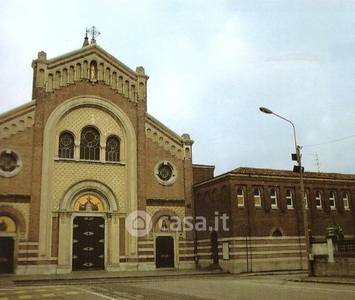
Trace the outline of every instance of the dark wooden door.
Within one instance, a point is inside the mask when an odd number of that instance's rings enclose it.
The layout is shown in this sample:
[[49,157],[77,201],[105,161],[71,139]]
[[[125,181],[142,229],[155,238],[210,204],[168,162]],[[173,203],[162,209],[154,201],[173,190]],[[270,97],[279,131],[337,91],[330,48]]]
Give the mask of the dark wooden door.
[[216,231],[212,231],[210,236],[211,246],[211,250],[212,254],[213,264],[218,264],[219,262],[218,245],[218,235]]
[[159,268],[173,268],[174,266],[174,240],[172,236],[161,236],[156,238],[156,267]]
[[75,217],[73,221],[73,240],[72,267],[73,271],[78,270],[104,270],[104,238],[105,230],[104,225],[105,223],[103,217]]
[[0,237],[0,273],[13,273],[14,269],[13,262],[14,264],[14,239],[11,237]]

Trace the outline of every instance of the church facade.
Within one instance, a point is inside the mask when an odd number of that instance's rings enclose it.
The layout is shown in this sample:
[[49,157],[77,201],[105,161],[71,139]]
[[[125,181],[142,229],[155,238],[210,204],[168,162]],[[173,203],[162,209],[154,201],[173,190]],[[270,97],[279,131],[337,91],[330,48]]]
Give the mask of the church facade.
[[[214,166],[192,164],[192,141],[188,134],[178,135],[147,112],[147,76],[142,66],[132,70],[96,44],[95,38],[90,41],[85,37],[83,46],[77,50],[50,59],[43,50],[32,63],[33,73],[32,101],[0,115],[0,273],[33,274],[49,274],[99,270],[108,272],[130,270],[151,270],[166,268],[220,267],[233,273],[278,270],[298,270],[307,268],[307,264],[298,174],[289,171],[249,168],[239,168],[214,177]],[[355,175],[304,172],[304,179],[308,224],[314,241],[325,239],[328,227],[340,228],[344,239],[355,239]]]
[[193,142],[188,134],[178,135],[147,113],[147,86],[148,78],[143,67],[132,70],[97,45],[93,38],[90,44],[86,36],[82,48],[55,58],[47,58],[46,52],[39,52],[37,59],[33,60],[33,89],[31,101],[0,116],[0,242],[2,246],[1,273],[33,274],[40,273],[67,273],[78,270],[150,270],[158,268],[194,268],[194,232],[185,232],[183,228],[172,231],[165,226],[173,217],[182,219],[187,216],[192,216],[193,186],[191,151]]

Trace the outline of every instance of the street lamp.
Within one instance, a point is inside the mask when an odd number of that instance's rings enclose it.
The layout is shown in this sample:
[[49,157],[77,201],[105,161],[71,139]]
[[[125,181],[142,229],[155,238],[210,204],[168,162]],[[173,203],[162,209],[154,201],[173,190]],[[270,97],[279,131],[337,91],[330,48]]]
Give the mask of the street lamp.
[[293,129],[296,154],[292,155],[292,159],[297,161],[298,165],[294,167],[293,171],[300,173],[300,190],[301,188],[300,194],[302,206],[303,224],[305,236],[306,247],[307,261],[308,275],[312,277],[312,273],[310,259],[310,242],[308,228],[308,221],[306,207],[306,202],[304,189],[303,174],[303,168],[301,162],[301,153],[300,151],[301,147],[297,143],[296,136],[296,132],[294,124],[289,120],[275,113],[269,109],[264,107],[259,107],[260,111],[267,114],[271,114],[286,121],[292,125]]

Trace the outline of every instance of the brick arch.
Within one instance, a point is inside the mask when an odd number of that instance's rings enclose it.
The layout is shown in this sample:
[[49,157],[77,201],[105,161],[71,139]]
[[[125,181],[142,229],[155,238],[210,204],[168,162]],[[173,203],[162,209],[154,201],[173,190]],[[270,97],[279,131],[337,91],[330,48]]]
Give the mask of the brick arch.
[[[97,96],[88,95],[84,96],[79,96],[68,99],[60,104],[52,111],[45,124],[43,135],[43,143],[42,147],[43,151],[42,164],[41,197],[42,200],[40,209],[43,216],[40,221],[39,240],[39,251],[40,255],[50,257],[51,239],[51,207],[50,202],[45,200],[53,198],[53,188],[51,175],[54,171],[53,151],[48,151],[48,149],[54,149],[56,144],[56,128],[61,119],[68,113],[77,109],[86,107],[97,108],[105,112],[113,118],[122,128],[123,134],[127,143],[125,150],[127,157],[125,157],[126,169],[125,175],[127,183],[126,188],[125,210],[124,212],[128,214],[136,210],[138,205],[137,198],[137,139],[134,127],[129,117],[121,108],[111,101],[107,99]],[[136,253],[137,249],[136,237],[129,235],[127,238],[127,253]]]
[[277,231],[278,231],[283,235],[281,235],[282,237],[286,236],[284,229],[283,229],[280,227],[275,227],[271,228],[271,229],[269,233],[269,237],[270,236],[272,237],[274,232]]
[[174,211],[167,209],[162,209],[155,213],[152,217],[152,221],[153,227],[154,227],[156,223],[157,223],[160,218],[161,217],[165,215],[170,216],[174,216],[178,217],[178,215]]
[[100,198],[103,202],[105,211],[114,212],[118,211],[118,202],[116,198],[111,189],[104,184],[100,182],[87,180],[88,181],[82,181],[77,183],[70,187],[68,191],[64,195],[60,204],[60,211],[71,211],[77,199],[82,195],[86,193],[92,193]]
[[27,232],[26,231],[26,222],[22,214],[17,210],[10,206],[0,206],[1,207],[1,211],[0,216],[7,216],[12,218],[15,222],[18,229],[18,232],[23,233]]

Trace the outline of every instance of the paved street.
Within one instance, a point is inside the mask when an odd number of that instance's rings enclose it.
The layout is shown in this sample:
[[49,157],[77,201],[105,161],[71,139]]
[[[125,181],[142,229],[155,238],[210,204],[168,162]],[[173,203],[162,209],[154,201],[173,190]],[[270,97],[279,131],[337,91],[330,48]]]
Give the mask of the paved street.
[[51,283],[41,286],[22,286],[4,287],[0,289],[0,300],[37,299],[66,299],[75,300],[122,299],[150,299],[154,300],[177,299],[191,300],[202,299],[244,299],[300,299],[304,300],[311,299],[320,299],[324,300],[337,298],[343,300],[355,298],[355,285],[306,282],[299,282],[297,275],[279,275],[257,276],[227,275],[223,274],[214,276],[161,277],[151,278],[150,277],[111,279],[107,281],[103,279],[86,281],[76,281],[74,285],[69,280],[65,282],[61,281],[59,285]]
[[42,286],[38,287],[37,286],[33,287],[22,287],[6,289],[0,289],[0,300],[8,300],[31,299],[60,299],[83,300],[91,300],[108,299],[112,299],[105,296],[97,294],[88,287],[84,286]]

